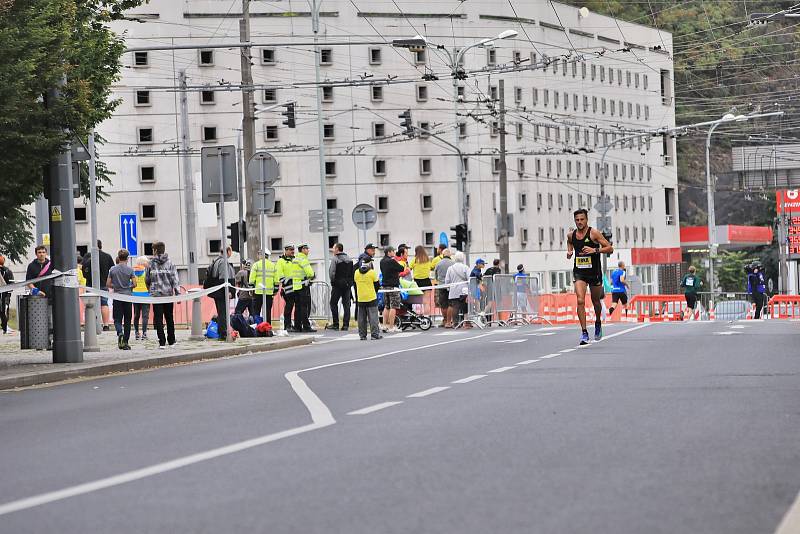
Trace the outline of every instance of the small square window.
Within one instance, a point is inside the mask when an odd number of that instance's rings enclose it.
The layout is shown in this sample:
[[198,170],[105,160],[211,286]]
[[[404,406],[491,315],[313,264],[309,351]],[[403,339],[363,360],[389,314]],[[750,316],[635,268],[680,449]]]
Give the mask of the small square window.
[[386,247],[390,245],[390,235],[389,233],[379,232],[378,235],[379,246],[382,247]]
[[139,144],[150,144],[154,142],[154,137],[153,128],[149,127],[141,127],[137,129],[137,138]]
[[145,67],[149,66],[149,55],[147,51],[138,51],[134,53],[134,67]]
[[[277,89],[273,88],[264,89],[262,95],[264,103],[276,103],[278,99],[277,93]],[[324,92],[324,87],[323,90]]]
[[221,240],[217,239],[209,239],[208,242],[208,252],[207,250],[208,255],[213,256],[218,255],[221,248]]
[[334,100],[334,90],[333,86],[322,86],[322,103],[332,103]]
[[213,126],[202,126],[202,142],[217,142],[217,128]]
[[322,48],[320,51],[320,65],[333,65],[333,48]]
[[383,86],[371,86],[371,100],[374,102],[383,102]]
[[381,64],[382,60],[382,52],[380,48],[369,48],[369,65],[377,65]]
[[420,102],[424,102],[428,100],[428,90],[427,86],[423,85],[418,85],[416,88],[416,99]]
[[337,209],[337,207],[338,203],[336,198],[330,198],[326,199],[326,208],[330,210]]
[[419,133],[419,137],[424,139],[429,137],[430,123],[426,121],[422,121],[418,123],[418,128],[423,131]]
[[279,237],[271,237],[270,240],[270,250],[273,252],[278,252],[283,251],[283,238]]
[[155,182],[155,166],[149,165],[139,166],[139,176],[140,182],[146,182],[150,183]]
[[499,157],[493,157],[492,160],[492,173],[495,174],[499,174],[501,169],[501,161]]
[[277,125],[265,125],[264,132],[265,136],[265,140],[270,141],[277,141],[279,138],[279,129]]
[[[280,200],[275,200],[274,207],[272,213],[268,213],[268,216],[276,217],[282,215],[282,201]],[[274,249],[272,250],[278,250],[276,249],[272,248]]]
[[421,158],[420,161],[420,171],[419,171],[421,175],[430,175],[432,167],[432,160],[429,158]]
[[154,255],[153,250],[153,243],[151,242],[144,242],[143,245],[143,254],[147,256],[152,256]]
[[413,52],[415,65],[416,64],[424,64],[426,63],[427,55],[426,57],[426,52],[423,48],[423,50],[417,50]]
[[276,54],[274,48],[261,48],[261,65],[276,65]]
[[150,91],[146,90],[135,90],[135,99],[134,106],[150,106],[151,102]]
[[376,176],[386,176],[386,160],[382,159],[375,159],[373,162],[373,174]]
[[325,174],[326,178],[332,178],[336,177],[336,161],[326,161],[325,164]]
[[389,197],[384,195],[380,195],[376,197],[376,211],[384,213],[389,211]]
[[423,232],[423,245],[426,246],[433,246],[434,244],[434,232]]
[[463,122],[459,122],[461,123],[458,123],[458,134],[460,138],[466,138],[467,136],[467,123]]
[[487,65],[492,66],[496,65],[497,61],[497,58],[496,49],[492,48],[488,48],[490,49],[487,49]]
[[385,137],[385,123],[379,122],[381,123],[373,123],[372,128],[373,138],[381,138]]
[[323,124],[323,140],[333,140],[335,137],[335,124]]
[[87,208],[84,206],[74,206],[74,216],[75,222],[87,222]]
[[141,204],[141,220],[156,220],[156,204]]
[[433,208],[433,204],[432,195],[428,194],[421,194],[421,211],[431,211]]
[[199,50],[199,66],[214,66],[214,50]]
[[206,105],[215,103],[215,91],[204,91],[206,90],[200,92],[200,96],[201,104]]

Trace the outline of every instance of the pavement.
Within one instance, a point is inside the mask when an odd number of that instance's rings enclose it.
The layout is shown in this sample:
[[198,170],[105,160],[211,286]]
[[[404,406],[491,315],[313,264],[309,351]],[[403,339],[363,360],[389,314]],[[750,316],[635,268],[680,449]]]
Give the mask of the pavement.
[[0,455],[0,532],[163,532],[378,533],[437,532],[480,533],[739,534],[797,532],[800,482],[800,324],[778,321],[737,323],[671,323],[608,325],[604,340],[578,349],[576,327],[534,327],[393,334],[379,341],[360,341],[352,334],[326,333],[309,346],[51,386],[0,393],[0,421],[4,437]]

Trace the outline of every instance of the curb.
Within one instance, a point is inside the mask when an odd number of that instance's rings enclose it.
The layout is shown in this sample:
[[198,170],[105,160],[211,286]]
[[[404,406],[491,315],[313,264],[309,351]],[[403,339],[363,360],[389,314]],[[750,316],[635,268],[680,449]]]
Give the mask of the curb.
[[261,345],[257,344],[235,347],[226,347],[165,356],[159,356],[113,362],[104,362],[96,364],[75,364],[83,367],[22,374],[15,376],[0,378],[0,390],[7,390],[82,378],[97,377],[115,373],[119,373],[157,368],[176,364],[197,362],[204,360],[215,359],[261,352],[265,352],[301,346],[310,345],[314,340],[311,336],[276,341]]

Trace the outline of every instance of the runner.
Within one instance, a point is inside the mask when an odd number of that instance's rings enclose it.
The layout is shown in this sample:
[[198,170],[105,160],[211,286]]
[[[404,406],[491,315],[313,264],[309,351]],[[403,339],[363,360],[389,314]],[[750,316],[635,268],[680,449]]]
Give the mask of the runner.
[[628,296],[627,291],[629,288],[626,278],[626,267],[624,261],[620,261],[618,264],[618,269],[612,272],[611,281],[612,306],[609,310],[609,315],[613,315],[617,302],[621,302],[625,314],[627,317],[627,310]]
[[[697,292],[703,284],[702,280],[696,275],[696,268],[693,266],[689,266],[687,275],[686,273],[681,282],[681,287],[684,288],[684,293],[687,304],[688,319],[690,320],[694,319],[697,302]],[[686,314],[681,319],[686,320]]]
[[585,208],[574,211],[575,230],[569,232],[567,239],[567,259],[571,259],[575,253],[573,274],[574,278],[574,287],[577,298],[577,310],[582,332],[580,345],[588,345],[589,339],[586,323],[585,300],[587,289],[591,291],[591,298],[596,317],[595,326],[595,340],[600,340],[602,336],[602,310],[603,286],[601,262],[601,253],[609,254],[613,252],[613,247],[599,231],[588,226],[588,212]]

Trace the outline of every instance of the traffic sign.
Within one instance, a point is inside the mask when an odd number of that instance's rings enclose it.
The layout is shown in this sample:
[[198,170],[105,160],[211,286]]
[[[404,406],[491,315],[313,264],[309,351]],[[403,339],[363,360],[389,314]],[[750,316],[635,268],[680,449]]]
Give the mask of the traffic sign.
[[614,207],[614,205],[609,195],[605,195],[604,197],[599,197],[597,201],[594,206],[595,210],[604,215],[612,211]]
[[226,202],[238,200],[236,147],[232,145],[215,147],[205,147],[201,149],[202,203],[217,203],[221,201],[223,196]]
[[374,207],[368,204],[359,204],[353,209],[352,216],[352,220],[356,227],[361,230],[368,230],[375,226],[377,219],[377,212]]
[[279,179],[279,165],[275,158],[270,154],[264,151],[260,151],[255,153],[249,161],[247,167],[247,178],[253,185],[256,190],[260,186],[269,186]]
[[606,216],[598,215],[596,218],[596,225],[595,223],[596,228],[602,232],[609,231],[611,230],[612,221],[611,220],[611,216]]
[[[343,215],[343,209],[327,209],[328,231],[340,232],[344,230]],[[309,210],[309,231],[314,233],[323,232],[323,210]]]
[[256,210],[265,214],[273,214],[274,212],[276,196],[276,192],[275,188],[269,187],[263,187],[254,190],[254,206]]
[[120,223],[120,246],[128,251],[131,256],[134,256],[138,255],[138,241],[137,214],[133,213],[124,213],[119,215]]

